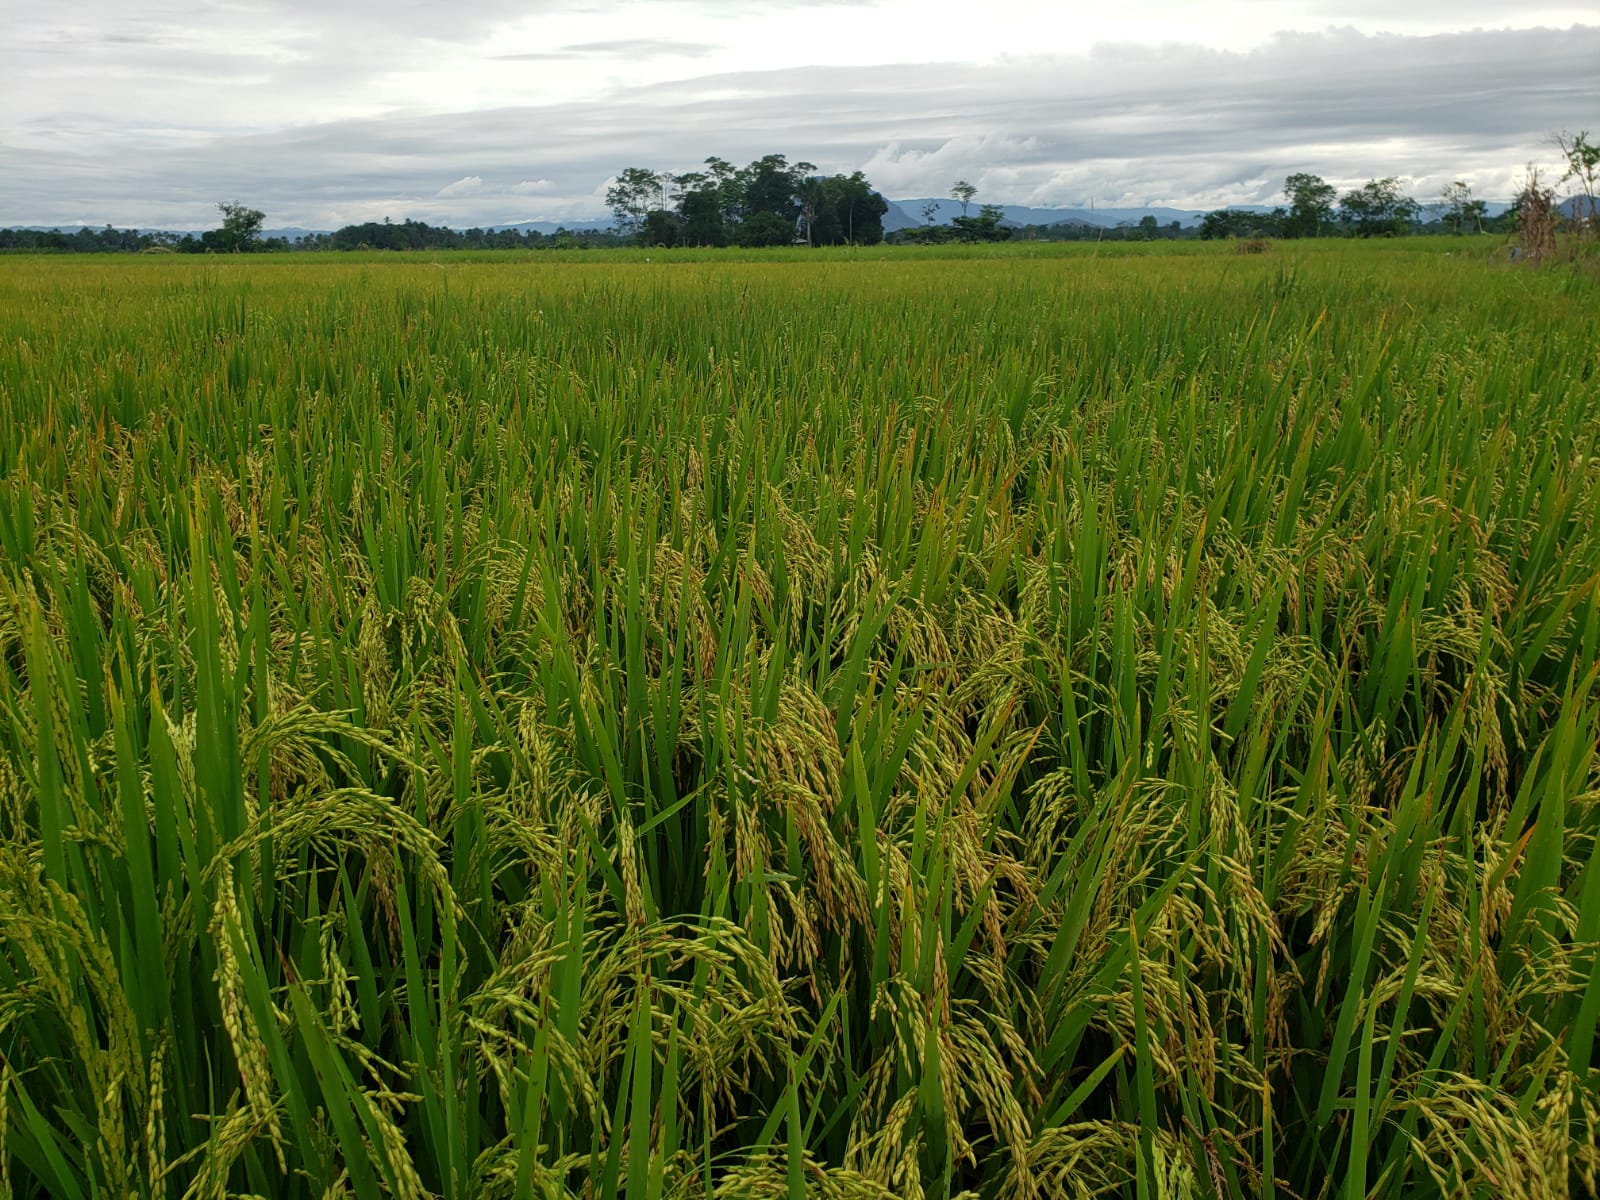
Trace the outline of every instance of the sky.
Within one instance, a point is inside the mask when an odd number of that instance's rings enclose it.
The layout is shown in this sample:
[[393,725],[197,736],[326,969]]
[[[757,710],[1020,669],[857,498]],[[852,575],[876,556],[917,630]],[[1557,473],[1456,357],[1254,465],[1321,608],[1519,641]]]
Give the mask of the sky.
[[890,199],[945,195],[958,177],[977,185],[979,202],[1056,206],[1208,208],[1279,201],[1285,175],[1308,170],[1343,188],[1394,175],[1424,202],[1460,178],[1486,199],[1510,198],[1528,162],[1553,163],[1552,131],[1600,130],[1600,0],[1108,0],[1091,6],[1075,0],[860,0],[478,0],[234,0],[224,3],[75,0],[69,4],[0,0],[0,225],[81,223],[170,228],[212,228],[222,199],[263,209],[268,227],[330,228],[389,216],[462,226],[603,216],[608,180],[628,165],[683,172],[713,154],[740,164],[776,152],[832,172],[860,170]]

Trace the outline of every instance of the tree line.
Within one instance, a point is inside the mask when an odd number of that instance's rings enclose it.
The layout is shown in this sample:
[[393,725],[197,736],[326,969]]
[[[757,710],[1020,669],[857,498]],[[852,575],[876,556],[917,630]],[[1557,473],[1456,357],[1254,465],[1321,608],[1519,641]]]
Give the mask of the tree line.
[[484,250],[594,248],[623,245],[624,241],[609,231],[585,230],[575,231],[560,227],[549,235],[534,229],[489,229],[478,227],[459,230],[408,219],[398,223],[387,220],[347,225],[329,234],[310,234],[296,242],[296,249],[345,251],[364,250]]
[[292,244],[284,237],[267,238],[260,235],[265,214],[241,204],[225,202],[217,205],[223,219],[219,228],[198,234],[163,231],[119,230],[108,224],[104,229],[81,228],[68,233],[58,230],[0,229],[0,250],[19,250],[87,253],[122,252],[226,253],[289,250]]
[[1375,179],[1342,193],[1318,175],[1299,171],[1286,177],[1282,193],[1288,202],[1267,212],[1222,208],[1206,213],[1196,226],[1160,225],[1154,216],[1114,229],[1078,222],[1017,227],[1005,221],[1003,208],[985,203],[974,216],[968,210],[979,189],[963,178],[949,192],[961,204],[961,216],[936,224],[937,204],[924,206],[924,224],[887,235],[882,224],[890,205],[860,171],[822,176],[814,164],[770,153],[741,168],[713,155],[694,170],[678,173],[633,166],[618,173],[604,194],[615,221],[611,230],[457,230],[413,220],[361,223],[291,241],[263,236],[264,213],[237,202],[220,203],[221,226],[198,234],[86,228],[73,231],[0,229],[0,251],[229,253],[280,250],[412,250],[584,248],[622,245],[716,247],[872,245],[887,241],[920,243],[1004,241],[1018,235],[1029,240],[1153,240],[1163,238],[1368,237],[1444,231],[1458,234],[1512,231],[1534,209],[1553,226],[1563,219],[1578,232],[1600,233],[1600,142],[1564,131],[1550,137],[1562,160],[1560,183],[1577,185],[1564,219],[1550,187],[1533,168],[1509,210],[1492,218],[1466,181],[1454,181],[1426,206],[1404,192],[1397,177]]
[[[1445,186],[1437,198],[1425,205],[1405,193],[1396,177],[1372,180],[1341,195],[1319,175],[1300,173],[1288,175],[1282,192],[1290,203],[1265,214],[1224,208],[1207,213],[1199,225],[1202,238],[1275,236],[1293,238],[1337,235],[1367,237],[1441,231],[1459,234],[1516,231],[1534,211],[1555,213],[1554,190],[1532,166],[1507,211],[1490,218],[1485,201],[1475,197],[1469,184],[1458,179]],[[1561,158],[1559,184],[1573,186],[1566,221],[1579,235],[1600,233],[1600,141],[1591,140],[1587,131],[1562,131],[1549,137]]]
[[597,248],[630,244],[610,231],[557,229],[549,235],[536,230],[470,228],[459,230],[412,220],[395,223],[388,219],[345,226],[333,232],[308,234],[295,240],[262,236],[263,212],[234,204],[223,204],[223,226],[199,234],[150,231],[80,228],[69,233],[56,230],[0,229],[0,250],[69,253],[163,252],[180,253],[250,253],[292,250],[485,250]]

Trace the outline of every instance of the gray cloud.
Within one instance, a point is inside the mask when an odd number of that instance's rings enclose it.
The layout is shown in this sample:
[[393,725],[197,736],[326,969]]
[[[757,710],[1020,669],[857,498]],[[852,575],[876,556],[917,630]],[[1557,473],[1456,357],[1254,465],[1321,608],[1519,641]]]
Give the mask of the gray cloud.
[[[1317,18],[1332,24],[1339,24],[1365,20],[1377,20],[1392,28],[1400,25],[1445,20],[1464,26],[1479,24],[1497,25],[1503,23],[1509,15],[1504,0],[1406,0],[1403,5],[1391,0],[1328,0],[1310,5],[1310,12]],[[1594,17],[1594,10],[1591,4],[1556,1],[1542,5],[1522,0],[1528,9],[1543,8],[1537,15],[1541,22],[1553,24],[1565,22],[1578,23]]]
[[591,42],[573,45],[564,48],[569,52],[586,55],[612,55],[641,57],[661,55],[677,55],[700,57],[719,48],[716,44],[685,42],[663,39],[638,38]]
[[[71,221],[204,225],[214,221],[213,200],[236,197],[268,211],[270,223],[328,226],[386,215],[465,223],[597,216],[607,177],[626,165],[685,170],[712,153],[741,162],[772,150],[811,160],[827,171],[861,169],[889,196],[942,194],[957,176],[978,184],[981,199],[1047,205],[1170,203],[1184,208],[1270,200],[1289,171],[1312,170],[1345,187],[1375,176],[1405,176],[1416,195],[1430,197],[1452,178],[1468,178],[1482,195],[1506,196],[1523,162],[1549,155],[1543,139],[1552,128],[1590,124],[1600,102],[1600,27],[1482,31],[1424,36],[1364,35],[1349,29],[1279,35],[1251,52],[1228,52],[1194,46],[1105,46],[1085,55],[716,74],[611,90],[588,99],[457,112],[397,111],[262,131],[214,131],[171,125],[131,130],[91,114],[30,133],[0,147],[8,168],[0,183],[0,223]],[[661,41],[624,41],[561,46],[560,54],[664,54]]]
[[561,47],[556,50],[493,55],[492,60],[501,62],[575,60],[584,58],[617,56],[638,59],[677,57],[701,58],[720,48],[714,44],[663,39],[637,38],[574,44]]

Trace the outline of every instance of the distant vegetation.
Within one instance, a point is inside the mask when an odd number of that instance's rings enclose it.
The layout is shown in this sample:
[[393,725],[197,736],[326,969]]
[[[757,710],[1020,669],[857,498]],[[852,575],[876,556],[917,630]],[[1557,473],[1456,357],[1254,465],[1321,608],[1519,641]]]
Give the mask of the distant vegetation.
[[1436,202],[1427,208],[1402,191],[1398,178],[1376,179],[1339,197],[1334,187],[1316,175],[1300,173],[1287,177],[1284,190],[1290,204],[1267,213],[1227,209],[1213,210],[1203,218],[1198,232],[1202,238],[1243,237],[1397,236],[1428,232],[1463,233],[1507,230],[1515,225],[1515,208],[1497,219],[1489,219],[1485,202],[1473,197],[1470,186],[1460,180],[1451,184]]
[[[644,167],[628,167],[613,178],[604,197],[615,219],[611,230],[453,229],[413,220],[368,222],[294,240],[261,237],[263,213],[236,203],[221,203],[222,226],[198,235],[117,230],[0,230],[0,251],[213,253],[285,250],[426,250],[559,249],[630,245],[662,247],[752,247],[999,242],[1013,239],[1051,241],[1135,241],[1237,238],[1391,237],[1435,233],[1507,233],[1516,229],[1524,201],[1546,186],[1537,171],[1531,174],[1510,209],[1493,217],[1465,181],[1457,180],[1427,201],[1406,194],[1398,178],[1375,179],[1342,193],[1316,174],[1289,174],[1282,189],[1287,203],[1268,211],[1224,207],[1207,213],[1196,225],[1162,224],[1153,216],[1115,227],[1080,221],[1018,225],[1006,221],[1002,206],[984,203],[975,216],[968,211],[980,189],[963,178],[949,192],[962,206],[961,216],[940,223],[935,203],[925,206],[922,225],[885,232],[889,204],[861,172],[820,176],[813,164],[770,153],[741,168],[713,155],[695,170],[675,173]],[[1564,206],[1549,188],[1554,224],[1581,234],[1600,234],[1600,148],[1586,132],[1561,132],[1550,137],[1561,156],[1559,183],[1572,189]]]
[[480,250],[563,249],[581,246],[612,246],[624,244],[624,240],[606,231],[573,232],[561,228],[549,235],[533,229],[487,229],[476,227],[460,230],[409,220],[397,223],[386,220],[346,226],[332,233],[306,236],[297,243],[298,249],[347,251],[362,250]]
[[155,253],[206,253],[338,250],[481,250],[560,249],[622,246],[632,242],[610,231],[558,229],[549,234],[534,230],[468,228],[459,230],[412,220],[396,223],[386,220],[346,226],[330,234],[310,233],[294,240],[251,233],[244,238],[228,237],[222,230],[208,231],[200,235],[85,228],[70,232],[8,229],[0,230],[0,250],[66,253],[138,252]]

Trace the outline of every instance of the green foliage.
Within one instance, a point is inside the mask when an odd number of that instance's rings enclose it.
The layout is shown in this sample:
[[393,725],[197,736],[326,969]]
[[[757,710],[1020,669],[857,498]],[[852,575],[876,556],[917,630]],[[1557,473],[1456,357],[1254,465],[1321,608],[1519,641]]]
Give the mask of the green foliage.
[[963,218],[967,215],[970,203],[977,193],[978,187],[963,179],[956,181],[951,190],[951,196],[961,204]]
[[860,245],[876,245],[883,240],[883,218],[888,210],[888,202],[873,189],[863,174],[858,171],[848,176],[811,177],[801,182],[799,191],[808,243],[815,246]]
[[647,217],[651,210],[662,206],[668,181],[664,176],[649,168],[630,167],[622,171],[609,186],[605,194],[605,202],[615,216],[617,233],[625,237],[640,237],[643,233]]
[[677,183],[680,189],[677,205],[677,212],[680,219],[680,238],[683,244],[703,247],[722,246],[728,243],[728,226],[724,213],[726,206],[723,190],[712,175],[702,172],[692,172],[677,176]]
[[927,224],[901,232],[901,238],[923,245],[941,245],[954,242],[969,244],[1005,242],[1016,232],[1012,226],[1004,224],[1004,210],[998,205],[984,205],[977,216],[964,215],[956,217],[948,224],[932,224],[937,215],[937,203],[931,201],[922,209]]
[[975,217],[963,216],[954,218],[951,224],[957,240],[965,242],[998,242],[1008,240],[1013,232],[1011,228],[1002,224],[1004,217],[1003,210],[998,206],[985,204],[981,207],[979,215]]
[[655,209],[646,215],[641,235],[643,243],[648,246],[672,247],[678,245],[682,239],[683,222],[677,214],[663,209]]
[[1261,259],[1140,244],[1088,255],[1024,247],[790,252],[647,266],[639,253],[433,262],[379,257],[0,262],[0,827],[0,1189],[18,1197],[583,1197],[1594,1196],[1600,1163],[1600,854],[1600,441],[1591,277],[1494,270],[1421,241],[1305,246]]
[[21,251],[71,253],[139,252],[169,248],[175,239],[170,235],[159,235],[131,229],[117,229],[109,225],[102,229],[80,227],[69,232],[60,230],[0,229],[0,251],[9,252]]
[[[775,154],[762,157],[741,170],[716,157],[706,159],[706,170],[671,176],[636,168],[622,174],[607,197],[618,215],[618,230],[646,245],[706,247],[732,245],[750,248],[785,247],[801,241],[810,246],[874,245],[883,240],[882,219],[889,207],[861,172],[825,177],[814,175],[815,165],[805,162],[790,164],[784,155]],[[674,204],[669,210],[663,202],[669,182],[674,190]]]
[[1200,237],[1204,240],[1235,238],[1256,238],[1283,235],[1286,216],[1281,208],[1269,213],[1258,213],[1245,210],[1219,209],[1206,213],[1200,224]]
[[809,163],[790,165],[783,154],[769,154],[753,162],[741,172],[738,183],[739,215],[736,238],[739,245],[750,247],[790,245],[795,241],[802,210],[800,192],[807,173],[815,168]]
[[1409,232],[1419,215],[1419,205],[1401,191],[1398,179],[1392,178],[1373,180],[1359,188],[1346,193],[1340,200],[1340,213],[1359,237],[1388,236]]
[[1283,225],[1283,234],[1292,237],[1318,237],[1331,220],[1336,197],[1336,189],[1318,176],[1308,173],[1293,173],[1285,179],[1284,192],[1290,201],[1290,208]]
[[238,203],[223,202],[216,205],[223,218],[221,229],[209,232],[204,239],[208,248],[230,253],[247,252],[261,248],[260,234],[265,218],[265,213]]

